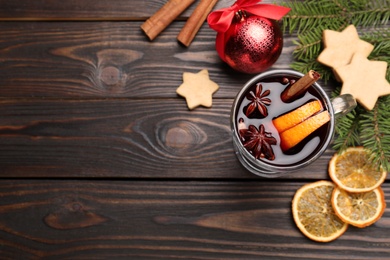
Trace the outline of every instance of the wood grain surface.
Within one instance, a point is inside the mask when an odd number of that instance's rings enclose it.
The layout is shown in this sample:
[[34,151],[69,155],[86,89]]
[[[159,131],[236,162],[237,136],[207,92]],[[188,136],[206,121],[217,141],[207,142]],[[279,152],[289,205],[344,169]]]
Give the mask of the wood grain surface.
[[[221,61],[215,50],[215,32],[205,25],[189,48],[183,47],[177,42],[176,38],[185,22],[180,21],[173,24],[155,40],[151,43],[140,30],[141,22],[6,22],[0,23],[0,60],[1,64],[0,97],[29,97],[78,98],[103,98],[111,97],[142,98],[177,97],[175,90],[182,82],[182,72],[197,72],[203,69],[209,70],[210,78],[220,85],[220,90],[216,93],[215,98],[234,98],[239,90],[253,75],[237,73]],[[283,53],[272,68],[289,68],[292,58],[294,35],[285,36]],[[326,89],[332,90],[325,85]]]
[[[247,182],[170,181],[164,182],[126,181],[110,181],[78,180],[74,181],[36,180],[8,180],[0,182],[0,223],[2,259],[49,259],[230,259],[387,259],[390,253],[389,242],[390,215],[387,211],[385,216],[375,224],[365,229],[349,227],[345,234],[333,243],[325,244],[313,242],[302,236],[293,222],[290,210],[291,200],[295,192],[303,183],[255,181]],[[384,189],[389,200],[390,187]]]
[[[94,20],[98,21],[105,20],[127,20],[131,21],[138,20],[145,20],[164,5],[167,2],[164,0],[150,0],[146,1],[140,0],[116,0],[112,2],[104,0],[77,0],[57,1],[37,0],[33,1],[23,0],[16,0],[12,1],[4,0],[0,0],[0,20],[14,21],[17,20],[25,20],[29,21],[34,20]],[[214,9],[217,10],[231,5],[235,2],[231,0],[219,0]],[[180,16],[178,20],[188,18],[196,7],[197,3],[195,2]],[[264,0],[263,3],[272,3],[272,0]]]
[[[0,0],[0,259],[243,259],[390,259],[390,210],[386,210],[381,220],[366,229],[350,228],[340,239],[328,244],[316,243],[304,237],[295,226],[291,214],[291,200],[296,190],[305,183],[328,178],[327,165],[334,152],[330,147],[315,163],[300,171],[275,179],[264,179],[249,173],[238,161],[233,150],[230,125],[231,105],[238,91],[253,76],[235,72],[220,60],[214,48],[216,33],[204,24],[188,49],[175,40],[196,5],[192,5],[152,42],[140,30],[141,24],[164,4],[166,0],[118,0],[114,1],[92,0],[49,1],[45,0]],[[183,72],[197,72],[207,68],[212,80],[221,86],[213,97],[213,106],[189,111],[184,100],[175,93],[182,80]],[[283,53],[273,67],[287,69],[292,61],[297,34],[284,34]],[[319,81],[328,94],[340,83]],[[233,0],[219,0],[214,10],[233,5]],[[383,185],[387,204],[390,203],[390,184],[388,180]]]
[[[184,100],[180,98],[174,99],[162,99],[67,100],[5,100],[0,103],[0,161],[2,176],[7,177],[110,177],[145,178],[254,178],[239,163],[233,150],[230,126],[230,111],[232,100],[222,99],[215,100],[212,109],[199,109],[188,111]],[[334,152],[330,148],[317,163],[293,174],[289,174],[285,178],[326,178],[327,161]]]

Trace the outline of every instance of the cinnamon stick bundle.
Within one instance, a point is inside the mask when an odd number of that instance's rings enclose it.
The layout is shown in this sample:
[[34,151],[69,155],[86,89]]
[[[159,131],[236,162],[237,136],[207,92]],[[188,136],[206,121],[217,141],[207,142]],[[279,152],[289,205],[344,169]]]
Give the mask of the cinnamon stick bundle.
[[217,2],[219,0],[201,0],[200,2],[180,32],[177,38],[177,40],[187,47],[189,46],[195,37],[195,36],[204,22],[206,20],[207,16],[213,8]]
[[141,29],[143,30],[150,40],[154,40],[164,29],[186,9],[196,0],[170,0],[154,14],[141,25]]
[[308,88],[322,76],[317,72],[313,70],[310,70],[310,71],[297,81],[293,84],[289,86],[282,92],[281,97],[282,101],[287,102],[295,97],[296,97],[304,93],[306,90]]

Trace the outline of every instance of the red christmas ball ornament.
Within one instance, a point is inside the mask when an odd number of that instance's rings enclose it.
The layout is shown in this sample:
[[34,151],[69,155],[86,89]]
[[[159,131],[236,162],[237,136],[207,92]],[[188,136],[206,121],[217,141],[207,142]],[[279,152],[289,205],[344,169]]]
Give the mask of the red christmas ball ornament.
[[224,53],[219,53],[224,56],[222,59],[234,69],[241,72],[251,74],[262,72],[270,67],[276,62],[280,55],[283,47],[283,35],[277,22],[274,20],[259,16],[251,15],[246,15],[245,12],[237,12],[235,17],[230,27],[225,33],[224,38],[225,44]]
[[277,22],[292,9],[286,7],[268,4],[259,4],[260,0],[237,0],[232,6],[211,12],[207,19],[209,26],[217,32],[216,43],[216,49],[220,58],[236,70],[246,73],[252,74],[261,72],[267,69],[275,63],[279,57],[281,53],[283,45],[283,35]]

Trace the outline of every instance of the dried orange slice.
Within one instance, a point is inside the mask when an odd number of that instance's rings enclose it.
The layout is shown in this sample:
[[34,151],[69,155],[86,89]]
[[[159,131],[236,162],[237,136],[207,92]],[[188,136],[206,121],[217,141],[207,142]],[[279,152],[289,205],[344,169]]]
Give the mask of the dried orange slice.
[[322,180],[302,186],[295,194],[292,203],[292,208],[293,218],[297,226],[303,234],[314,241],[323,242],[329,242],[339,237],[347,230],[348,224],[342,221],[335,213],[331,204],[331,198],[335,185],[329,181]]
[[333,209],[338,217],[345,222],[354,226],[361,228],[366,227],[376,222],[383,214],[386,207],[383,190],[379,187],[371,191],[362,193],[350,193],[337,187],[336,187],[333,192],[331,201]]
[[290,128],[302,122],[311,116],[318,112],[322,110],[322,105],[320,101],[316,100],[305,104],[292,111],[288,113],[278,117],[272,120],[273,124],[280,134],[281,133]]
[[324,111],[317,114],[307,119],[301,123],[281,133],[280,134],[281,141],[280,145],[283,151],[286,151],[299,143],[309,135],[316,130],[326,123],[330,120],[330,116],[328,111]]
[[387,172],[381,169],[379,169],[374,165],[370,159],[370,152],[362,147],[349,147],[340,154],[336,153],[330,160],[328,169],[330,177],[336,185],[345,190],[353,193],[368,192],[380,186],[386,178]]

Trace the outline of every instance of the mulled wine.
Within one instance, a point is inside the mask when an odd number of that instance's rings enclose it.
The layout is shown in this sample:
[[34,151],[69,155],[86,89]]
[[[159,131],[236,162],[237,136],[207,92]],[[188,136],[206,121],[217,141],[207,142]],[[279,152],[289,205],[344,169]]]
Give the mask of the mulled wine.
[[[320,93],[315,88],[310,87],[307,92],[288,103],[282,101],[281,95],[285,88],[297,81],[299,78],[295,76],[283,76],[269,77],[253,84],[242,97],[240,101],[236,116],[237,130],[240,136],[240,140],[246,149],[257,159],[263,160],[270,164],[279,165],[291,165],[296,164],[305,159],[322,147],[326,139],[329,127],[329,121],[313,132],[296,145],[287,150],[283,150],[280,145],[281,141],[279,133],[273,124],[272,120],[290,112],[308,103],[316,100],[320,102],[322,106],[321,111],[326,110],[328,106],[322,100]],[[264,134],[258,134],[261,130]],[[264,140],[252,140],[255,138]],[[252,144],[247,143],[252,142]]]
[[[261,176],[274,177],[281,173],[293,171],[309,164],[318,158],[326,149],[334,134],[334,112],[332,103],[322,88],[316,83],[311,84],[304,92],[286,101],[282,97],[282,93],[301,78],[303,74],[295,71],[287,70],[271,70],[255,77],[247,83],[239,93],[234,101],[231,118],[234,146],[237,155],[242,164],[250,171]],[[311,132],[307,130],[317,123]],[[301,121],[299,117],[303,112],[304,117]],[[298,116],[298,122],[294,122]]]

